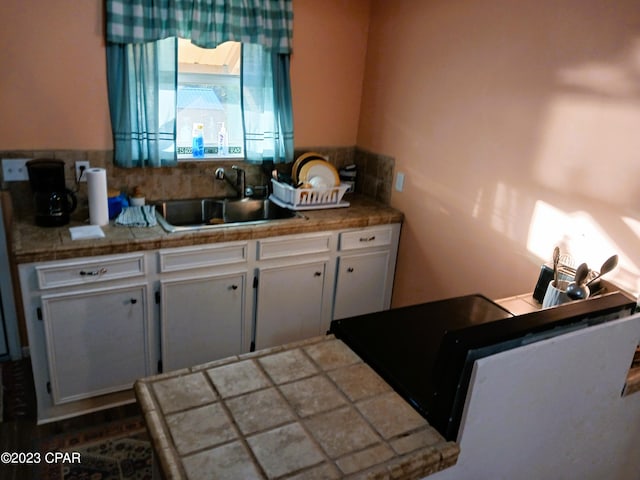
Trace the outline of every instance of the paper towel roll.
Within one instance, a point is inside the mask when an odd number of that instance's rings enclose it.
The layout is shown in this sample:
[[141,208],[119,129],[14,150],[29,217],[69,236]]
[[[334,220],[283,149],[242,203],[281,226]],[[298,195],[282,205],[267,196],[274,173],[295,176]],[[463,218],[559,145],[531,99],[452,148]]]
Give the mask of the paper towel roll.
[[89,214],[90,224],[103,226],[109,224],[108,205],[108,198],[107,189],[106,170],[101,168],[91,168],[86,170],[87,185],[88,191]]

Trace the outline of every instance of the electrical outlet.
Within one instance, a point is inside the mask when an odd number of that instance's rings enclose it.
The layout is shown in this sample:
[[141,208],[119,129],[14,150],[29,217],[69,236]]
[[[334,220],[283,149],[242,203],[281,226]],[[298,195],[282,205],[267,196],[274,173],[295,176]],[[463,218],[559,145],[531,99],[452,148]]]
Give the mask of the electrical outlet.
[[76,161],[75,164],[76,179],[76,183],[81,182],[85,182],[87,181],[86,174],[85,175],[86,170],[90,168],[90,162],[88,161]]
[[7,182],[18,181],[25,181],[29,180],[28,171],[26,164],[30,159],[2,159],[2,163],[3,181]]

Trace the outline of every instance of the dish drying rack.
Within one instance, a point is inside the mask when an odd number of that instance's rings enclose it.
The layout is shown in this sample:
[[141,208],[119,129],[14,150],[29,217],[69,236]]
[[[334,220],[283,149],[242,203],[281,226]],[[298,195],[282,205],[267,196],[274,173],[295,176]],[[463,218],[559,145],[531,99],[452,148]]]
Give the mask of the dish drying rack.
[[282,207],[294,210],[307,210],[337,208],[350,206],[349,202],[343,201],[342,198],[349,188],[349,184],[341,184],[333,187],[321,188],[295,188],[290,185],[272,179],[273,192],[270,196],[270,200]]

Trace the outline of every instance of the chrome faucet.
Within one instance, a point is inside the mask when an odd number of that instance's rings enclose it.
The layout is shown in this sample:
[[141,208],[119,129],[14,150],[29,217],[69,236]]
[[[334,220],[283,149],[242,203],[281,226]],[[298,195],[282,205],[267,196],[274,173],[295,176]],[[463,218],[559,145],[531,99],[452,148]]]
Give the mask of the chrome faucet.
[[221,167],[215,170],[215,178],[219,180],[226,180],[228,184],[232,186],[236,191],[240,199],[246,198],[246,182],[245,171],[241,168],[234,164],[231,168],[236,171],[236,179],[235,184],[230,181],[227,176],[225,170]]

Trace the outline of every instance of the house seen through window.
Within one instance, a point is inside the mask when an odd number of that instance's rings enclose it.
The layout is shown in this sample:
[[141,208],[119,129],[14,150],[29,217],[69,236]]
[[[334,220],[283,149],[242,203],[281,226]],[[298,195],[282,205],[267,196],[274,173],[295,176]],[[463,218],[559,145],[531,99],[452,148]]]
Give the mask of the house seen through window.
[[178,159],[207,158],[236,158],[244,156],[240,77],[241,42],[226,42],[213,49],[199,48],[186,39],[178,39],[178,77],[176,123],[176,147]]

